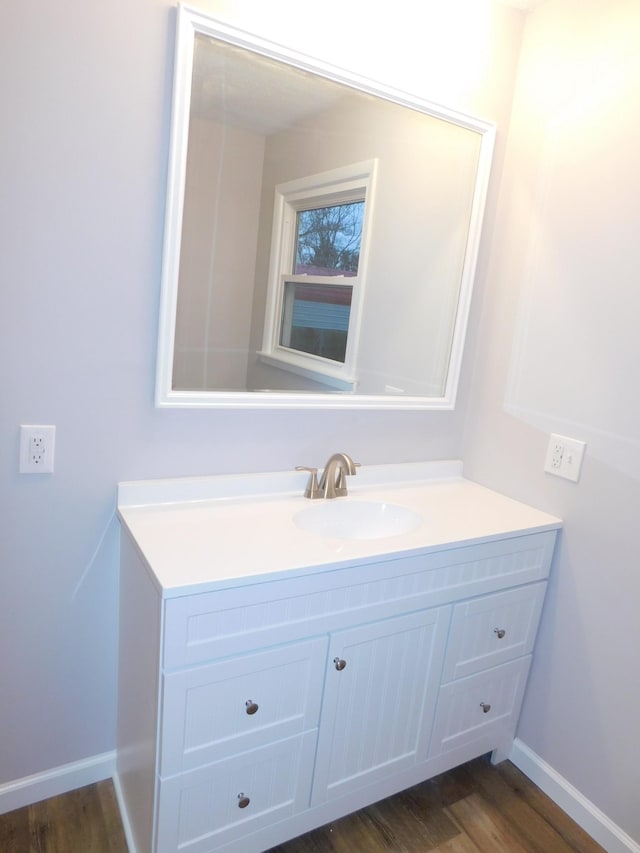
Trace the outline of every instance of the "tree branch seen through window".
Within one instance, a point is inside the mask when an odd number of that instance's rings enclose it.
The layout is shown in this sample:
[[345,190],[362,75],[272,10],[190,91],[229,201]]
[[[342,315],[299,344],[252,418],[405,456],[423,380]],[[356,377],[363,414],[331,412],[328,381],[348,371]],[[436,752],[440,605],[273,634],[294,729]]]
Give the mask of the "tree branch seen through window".
[[295,263],[294,274],[304,274],[308,272],[329,275],[356,275],[358,270],[364,209],[364,200],[350,203],[297,211],[297,225]]

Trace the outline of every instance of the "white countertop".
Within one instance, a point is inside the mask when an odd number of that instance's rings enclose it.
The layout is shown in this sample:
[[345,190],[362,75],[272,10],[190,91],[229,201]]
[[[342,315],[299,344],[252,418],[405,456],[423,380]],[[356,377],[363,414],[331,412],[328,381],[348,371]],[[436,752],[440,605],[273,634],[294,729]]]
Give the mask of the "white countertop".
[[297,512],[322,502],[303,498],[306,475],[298,472],[160,480],[118,485],[118,513],[123,526],[128,530],[164,597],[170,597],[280,578],[293,571],[309,573],[341,567],[377,557],[402,556],[561,527],[562,520],[462,478],[462,464],[454,461],[361,467],[347,482],[350,494],[335,501],[380,501],[405,506],[420,514],[424,521],[409,533],[377,539],[336,539],[299,529],[293,519]]

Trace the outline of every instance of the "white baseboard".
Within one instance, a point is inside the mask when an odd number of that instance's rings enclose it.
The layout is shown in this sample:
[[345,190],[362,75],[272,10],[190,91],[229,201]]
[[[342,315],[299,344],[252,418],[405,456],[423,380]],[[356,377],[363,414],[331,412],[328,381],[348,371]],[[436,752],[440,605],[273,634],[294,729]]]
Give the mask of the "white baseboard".
[[116,751],[112,751],[53,768],[49,770],[0,785],[0,814],[85,786],[111,777],[115,774],[116,758]]
[[123,793],[119,775],[116,769],[113,776],[113,780],[116,797],[119,808],[121,820],[129,853],[137,853],[137,850],[127,808],[125,799]]
[[516,737],[509,757],[512,762],[600,845],[609,853],[640,853],[640,845],[612,821],[570,783],[520,740]]

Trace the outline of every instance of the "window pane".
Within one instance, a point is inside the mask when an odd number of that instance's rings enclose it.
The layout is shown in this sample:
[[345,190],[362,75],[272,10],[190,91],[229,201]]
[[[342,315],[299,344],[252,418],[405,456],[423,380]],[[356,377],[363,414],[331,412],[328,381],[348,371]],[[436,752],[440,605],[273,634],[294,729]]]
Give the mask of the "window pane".
[[351,203],[334,205],[298,211],[296,231],[295,274],[335,275],[356,276],[358,269],[364,208],[364,200]]
[[345,358],[352,293],[352,286],[339,286],[285,282],[280,342],[281,346],[344,363]]

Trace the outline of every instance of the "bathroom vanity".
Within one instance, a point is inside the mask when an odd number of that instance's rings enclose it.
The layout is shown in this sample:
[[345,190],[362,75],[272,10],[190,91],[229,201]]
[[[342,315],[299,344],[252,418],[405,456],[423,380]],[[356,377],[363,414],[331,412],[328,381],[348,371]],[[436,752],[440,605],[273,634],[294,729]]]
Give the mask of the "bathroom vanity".
[[349,481],[349,495],[329,501],[304,499],[305,475],[293,472],[119,484],[118,509],[122,530],[117,792],[132,853],[262,851],[491,750],[495,762],[509,755],[523,696],[560,520],[463,479],[460,462],[364,466]]

